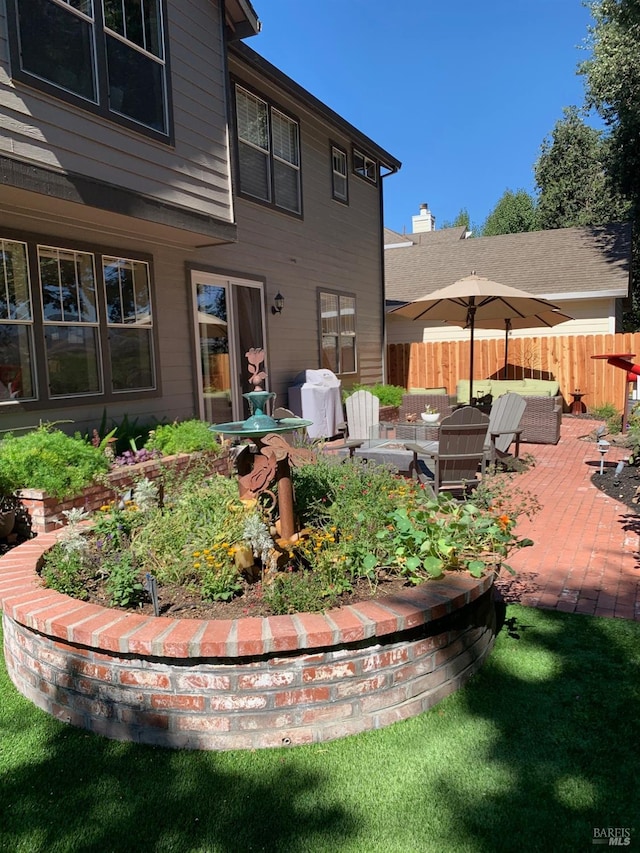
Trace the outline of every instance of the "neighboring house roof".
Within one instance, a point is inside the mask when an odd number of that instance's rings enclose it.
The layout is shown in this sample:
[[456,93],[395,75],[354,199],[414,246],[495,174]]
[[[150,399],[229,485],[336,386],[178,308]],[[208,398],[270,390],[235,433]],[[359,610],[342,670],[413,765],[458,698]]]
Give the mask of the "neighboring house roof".
[[431,246],[443,243],[450,243],[464,239],[469,232],[465,227],[455,227],[443,229],[407,234],[401,234],[385,227],[384,232],[384,241],[385,247],[398,247],[399,245],[412,244],[427,245]]
[[386,298],[388,302],[406,302],[451,284],[474,271],[481,276],[552,299],[574,299],[600,297],[627,297],[629,284],[631,245],[631,224],[615,223],[604,226],[559,229],[456,240],[424,240],[412,245],[408,241],[417,236],[427,238],[438,231],[411,236],[402,247],[385,248]]

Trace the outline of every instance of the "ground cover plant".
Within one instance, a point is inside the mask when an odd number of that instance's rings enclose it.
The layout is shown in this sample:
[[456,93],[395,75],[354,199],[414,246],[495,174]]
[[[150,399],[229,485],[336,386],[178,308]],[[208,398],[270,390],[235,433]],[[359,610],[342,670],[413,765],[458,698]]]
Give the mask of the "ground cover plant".
[[591,850],[595,827],[630,828],[632,851],[638,843],[637,757],[640,723],[634,711],[640,701],[640,623],[535,610],[510,604],[493,652],[483,667],[465,687],[423,715],[387,728],[326,744],[254,752],[192,753],[110,741],[57,722],[16,692],[0,663],[0,849],[17,853],[130,853],[131,849],[165,853],[229,853],[236,850],[281,853],[485,853]]
[[291,541],[279,538],[277,514],[269,491],[260,499],[240,500],[236,480],[193,470],[187,475],[164,479],[160,486],[141,478],[128,500],[115,501],[93,517],[91,528],[78,524],[86,518],[75,510],[67,514],[69,522],[58,544],[45,555],[41,576],[46,585],[61,592],[115,606],[140,607],[145,603],[144,580],[150,573],[158,584],[164,612],[214,618],[324,610],[351,600],[383,594],[405,584],[416,585],[449,571],[466,571],[475,576],[504,567],[510,551],[531,543],[517,537],[514,528],[523,506],[508,505],[495,484],[492,490],[488,479],[475,500],[457,501],[450,496],[435,497],[419,484],[396,477],[387,467],[358,463],[341,464],[337,459],[319,455],[316,460],[295,468],[294,481],[300,532]]
[[9,494],[25,488],[41,489],[53,497],[64,498],[80,493],[83,489],[109,470],[110,465],[102,447],[96,447],[77,434],[70,436],[50,425],[44,424],[34,430],[19,436],[8,433],[0,441],[0,494]]

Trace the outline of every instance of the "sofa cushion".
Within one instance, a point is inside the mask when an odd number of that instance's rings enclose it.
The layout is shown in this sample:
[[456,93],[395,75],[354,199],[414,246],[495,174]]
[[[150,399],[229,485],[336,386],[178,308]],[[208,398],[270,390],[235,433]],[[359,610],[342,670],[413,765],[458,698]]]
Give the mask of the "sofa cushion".
[[524,380],[527,395],[534,396],[557,396],[559,393],[559,383],[554,380],[545,380],[524,378]]
[[[458,380],[456,387],[456,396],[458,404],[464,404],[468,403],[470,398],[469,391],[469,380]],[[473,387],[473,393],[475,398],[483,397],[491,393],[491,380],[474,380]]]
[[490,392],[494,399],[510,392],[523,395],[527,393],[524,380],[490,380]]
[[422,394],[435,395],[439,395],[446,396],[448,392],[446,387],[423,388],[416,387],[408,389],[408,394],[413,395]]

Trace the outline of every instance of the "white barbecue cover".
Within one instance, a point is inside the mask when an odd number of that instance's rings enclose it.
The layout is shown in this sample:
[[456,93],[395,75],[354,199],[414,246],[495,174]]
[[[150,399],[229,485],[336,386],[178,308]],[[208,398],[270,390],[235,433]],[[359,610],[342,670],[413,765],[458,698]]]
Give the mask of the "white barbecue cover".
[[338,425],[344,421],[340,390],[341,382],[333,372],[327,369],[310,369],[299,373],[288,390],[289,409],[299,416],[312,421],[312,425],[308,426],[308,433],[311,438],[330,438],[338,433]]

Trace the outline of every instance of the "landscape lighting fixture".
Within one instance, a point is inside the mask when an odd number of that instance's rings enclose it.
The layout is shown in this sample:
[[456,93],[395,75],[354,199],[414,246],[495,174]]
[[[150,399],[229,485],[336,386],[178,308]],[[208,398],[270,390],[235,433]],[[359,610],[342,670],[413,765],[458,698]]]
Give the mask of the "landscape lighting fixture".
[[601,455],[600,466],[600,475],[604,474],[603,473],[604,463],[604,458],[606,454],[610,447],[610,442],[609,442],[601,438],[597,442],[597,448]]

